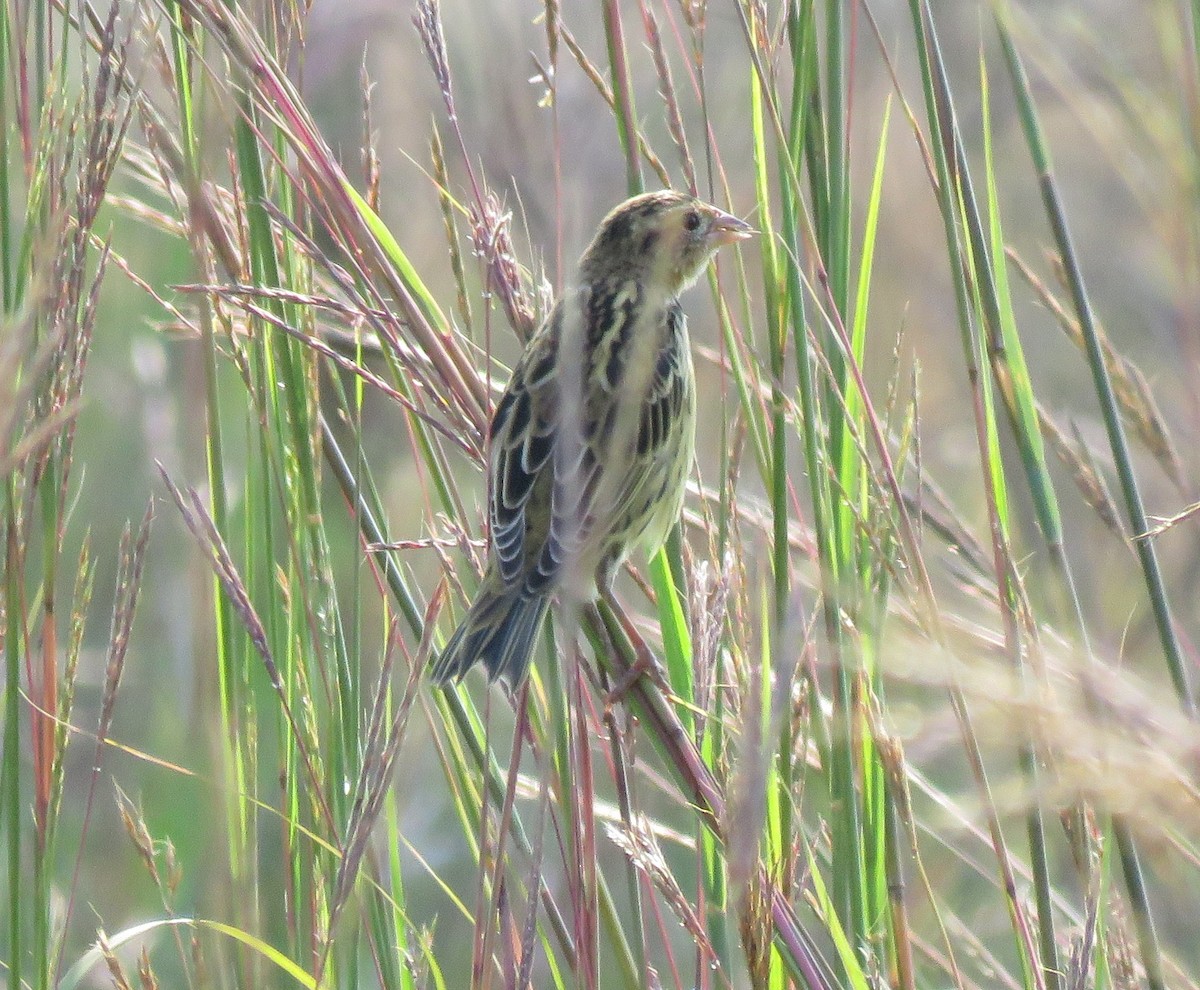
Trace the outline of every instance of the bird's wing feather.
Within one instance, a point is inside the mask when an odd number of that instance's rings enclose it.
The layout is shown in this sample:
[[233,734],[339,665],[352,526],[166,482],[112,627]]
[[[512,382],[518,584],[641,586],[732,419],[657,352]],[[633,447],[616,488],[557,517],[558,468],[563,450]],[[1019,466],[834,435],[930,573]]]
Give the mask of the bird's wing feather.
[[[573,555],[587,552],[594,532],[605,533],[650,494],[644,489],[663,472],[654,470],[662,458],[671,456],[672,426],[682,413],[686,390],[685,372],[679,362],[688,360],[685,317],[676,303],[669,304],[658,328],[635,325],[644,312],[639,295],[596,285],[557,305],[520,360],[494,414],[491,427],[490,516],[493,558],[506,585],[522,579],[528,591],[541,594],[551,587]],[[655,363],[635,389],[621,387],[630,362],[641,359],[635,337],[655,348],[648,356]],[[579,404],[562,401],[572,391],[582,396]],[[605,473],[612,465],[624,466],[619,475]]]
[[533,339],[517,365],[493,416],[490,429],[489,514],[493,555],[501,577],[506,584],[514,582],[525,569],[528,521],[527,512],[537,483],[547,469],[553,452],[557,415],[557,385],[554,368],[563,312],[561,303],[552,312]]
[[[584,554],[586,562],[595,567],[603,550],[593,537],[606,538],[614,527],[647,522],[657,496],[649,487],[666,482],[663,460],[672,458],[673,427],[685,409],[688,370],[679,365],[688,359],[685,317],[676,303],[670,303],[657,326],[632,326],[640,307],[607,306],[602,316],[611,321],[613,347],[593,346],[590,351],[589,384],[584,390],[588,397],[582,423],[576,427],[583,443],[562,443],[556,457],[550,528],[526,582],[538,591],[556,578],[572,554]],[[646,355],[654,362],[648,373],[626,387],[624,362],[637,361]],[[651,349],[648,355],[641,354],[631,338],[634,333]],[[589,332],[598,315],[595,307],[587,308]]]

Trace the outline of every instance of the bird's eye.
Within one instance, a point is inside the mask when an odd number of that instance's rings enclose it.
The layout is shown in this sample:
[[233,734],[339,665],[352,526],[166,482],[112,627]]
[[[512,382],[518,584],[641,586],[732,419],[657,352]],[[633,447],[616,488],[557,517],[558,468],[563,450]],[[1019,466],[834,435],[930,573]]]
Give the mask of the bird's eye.
[[698,211],[694,210],[690,210],[684,217],[684,225],[686,230],[690,232],[696,231],[699,227],[701,223],[701,217]]

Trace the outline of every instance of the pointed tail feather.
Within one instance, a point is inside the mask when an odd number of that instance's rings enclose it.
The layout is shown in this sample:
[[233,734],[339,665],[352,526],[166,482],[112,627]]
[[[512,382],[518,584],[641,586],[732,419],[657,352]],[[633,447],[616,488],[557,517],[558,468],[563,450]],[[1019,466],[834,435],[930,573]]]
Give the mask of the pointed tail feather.
[[536,639],[548,607],[548,599],[541,595],[526,595],[517,590],[496,587],[486,578],[484,584],[464,619],[431,667],[430,676],[434,684],[443,685],[462,678],[478,662],[487,670],[489,681],[502,678],[514,689],[521,684],[529,668]]

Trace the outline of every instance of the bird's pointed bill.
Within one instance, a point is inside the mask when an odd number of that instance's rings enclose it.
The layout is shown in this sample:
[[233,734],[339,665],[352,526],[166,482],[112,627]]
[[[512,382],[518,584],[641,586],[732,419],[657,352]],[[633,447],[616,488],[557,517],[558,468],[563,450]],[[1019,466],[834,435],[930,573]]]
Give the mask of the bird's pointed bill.
[[716,245],[724,245],[734,243],[756,235],[758,231],[745,221],[733,215],[717,210],[710,225],[709,236]]

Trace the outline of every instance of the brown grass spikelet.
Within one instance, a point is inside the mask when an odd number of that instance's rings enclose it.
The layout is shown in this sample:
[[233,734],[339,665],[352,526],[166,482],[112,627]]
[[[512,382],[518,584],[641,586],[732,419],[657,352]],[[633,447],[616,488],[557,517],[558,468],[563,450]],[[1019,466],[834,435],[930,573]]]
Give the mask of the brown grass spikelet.
[[1092,508],[1107,528],[1124,541],[1125,536],[1118,511],[1103,475],[1099,470],[1089,450],[1076,430],[1074,440],[1066,436],[1040,404],[1037,409],[1040,428],[1043,436],[1050,444],[1062,464],[1068,469],[1073,482],[1088,506]]
[[[1181,490],[1186,490],[1184,471],[1179,455],[1153,394],[1152,388],[1141,370],[1126,358],[1114,353],[1111,356],[1114,391],[1138,437],[1167,476]],[[1111,357],[1106,350],[1106,359]]]
[[142,816],[127,796],[118,787],[116,795],[119,815],[123,826],[139,857],[143,862],[149,874],[157,886],[160,881],[155,855],[154,841]]
[[680,0],[680,7],[685,22],[692,31],[699,32],[704,31],[707,9],[707,0]]
[[165,843],[166,881],[168,894],[173,897],[177,891],[184,875],[183,865],[177,856],[174,844],[168,839]]
[[144,945],[138,956],[138,973],[139,983],[141,990],[158,990],[160,984],[154,974],[150,961],[148,951]]
[[1113,909],[1109,924],[1108,936],[1109,958],[1108,962],[1112,986],[1118,990],[1139,990],[1143,985],[1139,967],[1135,960],[1136,954],[1128,928],[1129,920],[1124,909],[1117,902]]
[[626,855],[637,870],[647,877],[662,896],[683,926],[693,937],[698,947],[711,959],[717,959],[703,922],[689,902],[669,866],[655,837],[652,825],[646,816],[639,814],[630,827],[620,823],[606,824],[606,831],[611,841]]
[[694,164],[685,132],[677,94],[656,18],[648,6],[643,8],[644,29],[649,42],[659,83],[659,91],[666,109],[668,130],[672,139],[678,150],[687,188],[692,195],[699,195]]
[[430,151],[434,174],[453,278],[456,286],[456,302],[464,329],[470,334],[473,321],[466,285],[466,277],[455,219],[455,203],[449,191],[449,175],[444,148],[440,133],[435,125],[431,131]]
[[105,932],[101,931],[97,935],[99,948],[116,990],[133,990],[125,974],[123,968],[112,947]]
[[738,905],[737,918],[739,935],[746,961],[750,985],[754,987],[765,987],[769,985],[772,933],[770,909],[766,900],[759,875],[754,874],[744,886]]
[[428,58],[435,78],[445,100],[449,111],[453,117],[453,108],[450,70],[439,0],[419,0],[412,19]]
[[504,210],[496,196],[490,192],[485,197],[482,213],[472,211],[471,232],[476,252],[485,264],[489,289],[497,295],[509,322],[522,343],[527,342],[537,327],[537,313],[524,279],[521,266],[517,260],[510,232],[511,213]]

